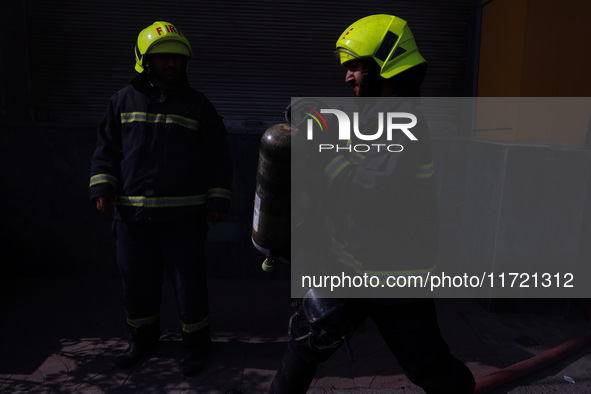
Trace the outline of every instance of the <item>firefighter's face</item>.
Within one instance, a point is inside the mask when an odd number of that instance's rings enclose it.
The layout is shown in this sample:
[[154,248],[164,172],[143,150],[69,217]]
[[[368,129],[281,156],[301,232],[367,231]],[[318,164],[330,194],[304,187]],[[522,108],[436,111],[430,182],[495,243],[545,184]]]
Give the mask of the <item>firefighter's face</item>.
[[159,54],[161,53],[152,55],[151,59],[152,71],[152,75],[158,80],[167,84],[174,84],[179,82],[184,78],[185,57],[177,54]]
[[346,65],[347,71],[345,78],[345,82],[350,85],[353,89],[355,96],[360,97],[375,97],[381,95],[381,87],[379,75],[371,64],[367,64],[358,59],[350,62]]
[[353,88],[354,95],[358,97],[360,96],[361,86],[363,82],[362,65],[362,61],[353,61],[347,64],[347,72],[345,78],[345,82]]

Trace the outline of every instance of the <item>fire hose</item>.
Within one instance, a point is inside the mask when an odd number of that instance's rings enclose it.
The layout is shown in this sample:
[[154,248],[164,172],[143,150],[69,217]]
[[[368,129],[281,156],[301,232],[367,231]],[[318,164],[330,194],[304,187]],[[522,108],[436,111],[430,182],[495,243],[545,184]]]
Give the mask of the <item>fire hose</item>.
[[505,385],[557,362],[575,353],[586,346],[591,343],[591,302],[588,299],[584,306],[587,315],[588,325],[585,331],[577,336],[551,349],[530,358],[477,379],[475,393],[479,394],[484,393],[499,387]]

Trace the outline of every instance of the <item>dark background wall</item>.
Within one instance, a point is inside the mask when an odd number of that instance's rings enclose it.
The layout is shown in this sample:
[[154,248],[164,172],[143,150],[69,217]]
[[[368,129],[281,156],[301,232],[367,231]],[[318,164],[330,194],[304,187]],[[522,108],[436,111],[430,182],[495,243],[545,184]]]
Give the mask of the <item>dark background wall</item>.
[[2,183],[2,248],[4,252],[2,271],[9,275],[96,275],[117,273],[114,258],[115,245],[111,236],[111,220],[98,214],[88,200],[89,164],[96,141],[96,127],[111,95],[135,76],[133,49],[138,32],[156,20],[172,21],[191,41],[195,54],[189,69],[190,83],[208,96],[225,119],[235,172],[234,195],[231,211],[209,234],[210,275],[228,277],[259,276],[263,256],[253,248],[250,239],[258,147],[261,135],[269,126],[283,121],[283,111],[293,96],[339,96],[352,94],[344,82],[344,74],[332,53],[339,34],[356,19],[375,13],[391,13],[407,19],[432,70],[425,84],[426,95],[456,96],[464,93],[466,70],[474,56],[470,53],[473,43],[471,1],[457,0],[444,5],[437,1],[375,1],[341,4],[328,1],[223,1],[219,2],[73,1],[22,0],[2,3],[2,11],[12,35],[0,38],[2,65],[0,81],[0,148]]

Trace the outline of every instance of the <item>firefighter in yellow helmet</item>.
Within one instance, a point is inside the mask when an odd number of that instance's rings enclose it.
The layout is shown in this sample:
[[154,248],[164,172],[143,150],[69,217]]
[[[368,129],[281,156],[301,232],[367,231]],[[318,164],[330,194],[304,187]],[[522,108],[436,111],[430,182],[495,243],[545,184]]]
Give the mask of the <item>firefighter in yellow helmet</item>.
[[142,30],[138,36],[135,48],[135,58],[136,62],[135,69],[138,73],[142,73],[146,69],[150,70],[150,55],[159,54],[173,54],[178,56],[182,56],[185,63],[192,57],[192,49],[190,43],[180,31],[173,25],[167,22],[156,22]]
[[391,15],[373,15],[361,19],[349,26],[337,40],[335,53],[339,60],[341,65],[347,68],[346,80],[354,89],[355,95],[363,97],[383,97],[395,94],[402,97],[418,96],[420,86],[426,70],[427,63],[420,53],[413,35],[405,20]]
[[[437,259],[438,225],[435,174],[427,131],[414,103],[426,72],[426,61],[421,55],[407,22],[395,16],[382,14],[365,17],[352,24],[337,38],[336,53],[341,65],[347,69],[345,79],[358,97],[390,97],[363,108],[373,113],[404,110],[416,114],[419,119],[417,127],[412,129],[419,140],[411,141],[401,132],[394,134],[392,140],[405,148],[396,153],[370,152],[361,155],[344,149],[314,160],[322,162],[304,172],[324,175],[320,193],[309,193],[317,197],[323,222],[330,223],[326,227],[318,226],[321,232],[330,232],[331,247],[338,270],[356,275],[369,274],[379,278],[428,272],[434,269]],[[332,356],[367,317],[374,321],[386,343],[411,381],[429,393],[472,393],[475,386],[474,378],[468,368],[452,355],[439,330],[434,301],[426,298],[412,299],[364,298],[346,299],[324,298],[322,289],[310,289],[304,296],[297,311],[290,321],[291,340],[270,388],[271,393],[305,393],[314,377],[318,365]]]
[[189,41],[174,24],[164,21],[158,21],[139,32],[135,48],[135,69],[139,74],[125,87],[113,95],[98,129],[98,143],[91,162],[90,198],[100,212],[110,216],[114,205],[114,231],[117,242],[117,259],[123,282],[124,304],[129,332],[129,348],[115,359],[120,367],[131,367],[157,345],[160,334],[159,318],[164,268],[168,273],[174,287],[183,340],[187,353],[181,363],[181,373],[188,375],[195,374],[203,367],[210,354],[209,312],[204,249],[208,218],[214,226],[229,207],[232,171],[224,123],[214,107],[203,94],[191,88],[187,81],[187,64],[193,53]]

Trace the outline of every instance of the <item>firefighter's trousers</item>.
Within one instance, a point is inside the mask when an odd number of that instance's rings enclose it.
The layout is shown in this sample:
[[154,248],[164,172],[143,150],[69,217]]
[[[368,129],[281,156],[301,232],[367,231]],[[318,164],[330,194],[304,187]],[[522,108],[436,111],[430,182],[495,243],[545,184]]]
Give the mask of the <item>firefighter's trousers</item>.
[[[434,303],[430,298],[403,301],[377,300],[355,300],[357,308],[362,308],[375,323],[386,343],[411,381],[422,388],[427,393],[439,393],[460,394],[474,392],[475,381],[469,369],[452,355],[439,330]],[[270,392],[274,394],[297,393],[305,393],[313,379],[318,365],[329,358],[337,349],[316,350],[303,343],[298,343],[291,339],[278,371],[271,385]]]
[[206,214],[189,215],[181,220],[162,222],[133,222],[115,221],[115,233],[117,241],[117,256],[123,284],[124,304],[131,335],[130,341],[142,339],[141,331],[159,334],[159,319],[165,268],[173,286],[184,341],[185,345],[200,346],[208,346],[210,341],[208,296],[205,261],[205,238],[207,230]]

